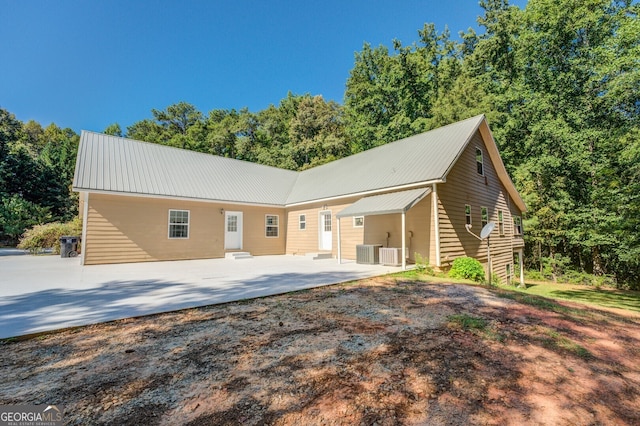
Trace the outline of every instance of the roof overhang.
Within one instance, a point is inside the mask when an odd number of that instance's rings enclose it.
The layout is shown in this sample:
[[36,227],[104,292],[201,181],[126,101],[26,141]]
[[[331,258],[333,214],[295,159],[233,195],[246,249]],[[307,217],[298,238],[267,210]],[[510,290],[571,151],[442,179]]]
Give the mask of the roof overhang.
[[431,192],[431,188],[420,188],[417,189],[372,196],[362,198],[350,206],[344,209],[337,214],[337,218],[357,216],[366,216],[405,213],[424,198]]

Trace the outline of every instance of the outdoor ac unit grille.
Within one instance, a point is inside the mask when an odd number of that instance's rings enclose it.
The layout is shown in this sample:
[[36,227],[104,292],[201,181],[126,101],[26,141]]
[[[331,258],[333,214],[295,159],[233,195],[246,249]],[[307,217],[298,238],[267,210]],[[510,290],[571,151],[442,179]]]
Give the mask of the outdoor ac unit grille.
[[382,245],[356,245],[356,262],[360,264],[379,264],[379,249]]
[[400,248],[380,248],[379,253],[380,263],[384,265],[396,266],[400,265],[402,253]]

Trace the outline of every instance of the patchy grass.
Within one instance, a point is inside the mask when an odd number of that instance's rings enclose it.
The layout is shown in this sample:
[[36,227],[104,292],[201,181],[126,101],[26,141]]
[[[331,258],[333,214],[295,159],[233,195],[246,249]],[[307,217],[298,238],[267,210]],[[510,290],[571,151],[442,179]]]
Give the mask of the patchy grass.
[[533,296],[527,300],[526,298],[517,300],[545,309],[555,309],[553,302],[535,296],[541,296],[545,298],[565,300],[582,303],[593,306],[618,309],[622,309],[634,312],[640,313],[640,291],[621,290],[568,284],[561,284],[549,282],[541,282],[537,283],[526,283],[526,289],[507,286],[500,286],[503,289]]
[[470,329],[483,330],[487,327],[487,321],[482,318],[478,317],[474,317],[467,314],[456,314],[448,317],[449,323],[451,326],[458,327],[468,330]]
[[640,319],[584,307],[572,308],[540,296],[474,285],[438,284],[393,275],[287,294],[123,320],[57,332],[0,345],[0,405],[38,403],[43,400],[65,402],[66,424],[298,425],[302,424],[365,425],[427,424],[510,425],[553,423],[559,425],[640,424],[640,366]]
[[[574,314],[580,316],[590,315],[583,310],[565,306],[556,302],[560,299],[596,307],[620,309],[640,314],[640,291],[624,290],[600,287],[596,287],[572,284],[565,284],[541,281],[526,283],[526,288],[520,288],[509,285],[500,285],[496,289],[500,297],[507,298],[542,309],[565,314]],[[431,276],[416,270],[410,270],[389,275],[397,280],[410,280],[421,283],[450,283],[486,286],[469,280],[455,279],[441,275]]]

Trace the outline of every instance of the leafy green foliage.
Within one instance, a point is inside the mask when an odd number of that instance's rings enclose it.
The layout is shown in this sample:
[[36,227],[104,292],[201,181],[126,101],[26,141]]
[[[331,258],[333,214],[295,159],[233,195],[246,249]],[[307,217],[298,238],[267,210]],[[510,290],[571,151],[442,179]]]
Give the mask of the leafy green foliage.
[[21,198],[17,195],[13,195],[8,198],[5,198],[0,205],[0,232],[6,236],[10,237],[11,242],[17,241],[17,238],[28,228],[36,224],[45,223],[51,219],[49,208],[40,206],[36,204]]
[[31,226],[53,220],[69,220],[77,213],[76,195],[71,193],[70,189],[75,163],[79,137],[71,129],[62,129],[53,124],[45,128],[33,121],[22,123],[6,110],[0,109],[0,240],[13,245],[22,233]]
[[26,231],[20,241],[17,247],[24,250],[29,250],[32,254],[36,254],[42,250],[52,248],[54,253],[60,254],[60,246],[59,239],[63,236],[80,236],[82,233],[82,223],[77,217],[73,220],[65,223],[54,222],[41,225],[37,225]]
[[462,257],[454,259],[448,275],[452,278],[467,279],[478,282],[483,282],[485,279],[485,273],[481,263],[476,259],[468,257]]

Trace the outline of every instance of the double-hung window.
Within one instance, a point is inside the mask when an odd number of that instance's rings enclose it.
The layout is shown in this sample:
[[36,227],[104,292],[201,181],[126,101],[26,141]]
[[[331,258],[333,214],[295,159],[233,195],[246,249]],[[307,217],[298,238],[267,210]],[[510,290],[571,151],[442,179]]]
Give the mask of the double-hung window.
[[484,226],[487,225],[489,220],[488,209],[487,207],[481,207],[481,224],[484,229]]
[[522,235],[522,226],[521,217],[519,216],[514,216],[514,231],[515,235]]
[[499,231],[499,235],[503,236],[504,234],[504,223],[503,212],[504,211],[500,210],[498,212],[498,221]]
[[306,215],[304,214],[300,214],[299,217],[299,230],[306,230]]
[[265,215],[265,233],[266,237],[279,237],[279,215]]
[[476,157],[477,169],[477,173],[484,176],[483,163],[483,153],[481,149],[477,147],[476,148]]
[[190,214],[189,210],[169,210],[169,226],[168,237],[171,239],[185,239],[189,238],[189,218]]
[[465,205],[465,215],[466,225],[472,225],[472,219],[471,210],[471,206],[469,205]]

